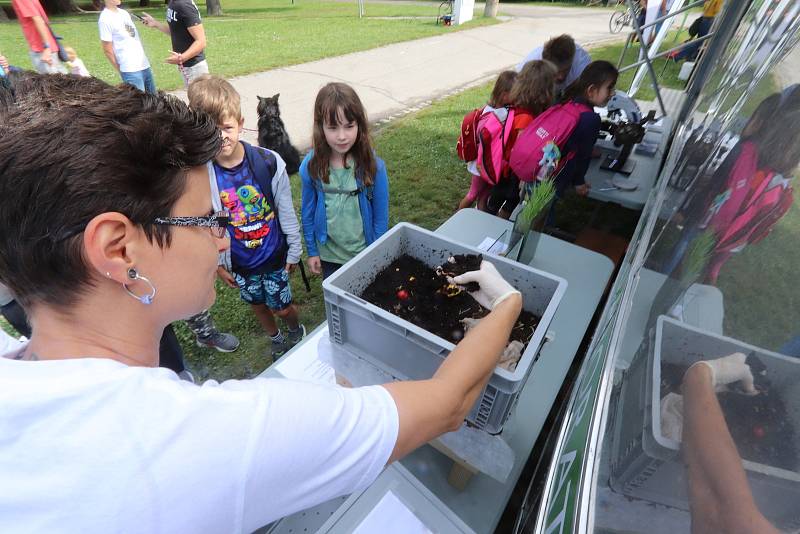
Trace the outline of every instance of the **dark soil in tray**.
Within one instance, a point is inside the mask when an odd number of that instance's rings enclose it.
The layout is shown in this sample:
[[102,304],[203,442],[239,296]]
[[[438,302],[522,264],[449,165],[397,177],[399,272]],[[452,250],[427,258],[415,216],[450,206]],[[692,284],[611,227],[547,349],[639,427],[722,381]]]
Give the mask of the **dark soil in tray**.
[[[468,293],[448,284],[446,275],[454,276],[479,269],[482,257],[477,255],[462,255],[454,256],[456,263],[443,266],[447,274],[438,274],[435,269],[408,255],[402,255],[379,274],[360,296],[364,299],[432,333],[453,343],[457,343],[463,338],[465,331],[460,319],[471,318],[483,318],[489,311],[479,305]],[[540,318],[529,312],[523,310],[512,332],[511,339],[519,341],[527,346]],[[469,290],[478,289],[475,283]]]
[[[766,369],[755,356],[750,356],[747,361],[756,376],[756,386],[760,393],[752,397],[736,391],[719,392],[717,396],[732,437],[742,458],[751,461],[779,468],[796,471],[798,467],[798,457],[794,429],[787,415],[785,404],[778,391],[772,389],[768,376],[759,376],[757,369]],[[681,379],[689,366],[661,363],[661,399],[669,392],[680,394]]]

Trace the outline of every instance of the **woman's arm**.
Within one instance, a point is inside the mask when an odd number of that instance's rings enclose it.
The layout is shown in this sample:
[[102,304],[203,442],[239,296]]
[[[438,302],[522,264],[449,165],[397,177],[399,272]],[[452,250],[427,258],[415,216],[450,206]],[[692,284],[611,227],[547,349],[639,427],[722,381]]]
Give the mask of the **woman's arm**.
[[714,389],[714,372],[709,365],[694,365],[686,372],[683,382],[684,414],[683,441],[688,470],[692,525],[693,533],[727,533],[762,534],[778,532],[763,516],[756,506],[738,453],[726,423]]
[[480,270],[456,277],[455,282],[462,284],[472,281],[479,282],[480,289],[472,295],[492,311],[472,328],[444,361],[430,380],[389,383],[384,385],[394,399],[399,417],[399,430],[397,440],[389,462],[400,459],[411,451],[444,433],[458,429],[488,382],[509,339],[510,334],[522,308],[522,299],[520,293],[504,280],[491,263],[484,261]]

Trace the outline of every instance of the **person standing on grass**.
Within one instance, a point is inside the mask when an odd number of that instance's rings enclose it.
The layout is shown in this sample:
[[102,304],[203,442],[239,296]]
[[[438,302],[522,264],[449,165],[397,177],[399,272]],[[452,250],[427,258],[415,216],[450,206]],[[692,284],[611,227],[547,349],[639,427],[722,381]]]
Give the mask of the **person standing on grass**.
[[[305,336],[307,328],[299,322],[298,310],[293,301],[289,275],[301,260],[302,246],[299,224],[294,210],[290,185],[285,163],[276,152],[249,144],[239,139],[244,122],[239,95],[230,83],[217,76],[203,75],[189,85],[188,98],[191,109],[207,112],[214,119],[222,133],[223,144],[220,152],[208,166],[214,211],[227,211],[230,215],[230,253],[225,255],[226,262],[218,268],[218,275],[228,286],[239,289],[241,298],[248,304],[271,340],[271,355],[274,362]],[[287,336],[282,335],[275,318],[277,314],[287,325]]]
[[12,0],[12,7],[16,15],[29,46],[29,53],[34,69],[40,73],[67,73],[67,67],[58,59],[58,44],[49,26],[49,20],[39,0]]
[[166,62],[177,66],[182,76],[186,89],[194,79],[210,71],[204,53],[206,46],[206,38],[199,11],[193,0],[169,0],[167,11],[167,24],[156,21],[153,17],[146,13],[143,14],[143,22],[146,26],[157,29],[170,36],[172,44],[172,50]]
[[138,31],[129,13],[125,10],[119,7],[121,0],[104,0],[104,8],[99,17],[98,24],[102,49],[109,62],[120,74],[122,81],[139,89],[151,93],[156,93],[156,88],[150,64],[143,48]]
[[533,49],[524,60],[517,65],[517,72],[521,71],[524,65],[530,61],[543,59],[549,61],[555,65],[557,70],[556,79],[556,97],[560,96],[568,86],[578,79],[583,71],[592,61],[591,57],[587,51],[575,43],[574,39],[570,35],[564,34],[551,39],[544,44]]
[[389,184],[384,162],[375,155],[370,142],[366,112],[356,92],[347,84],[335,82],[326,85],[319,91],[315,101],[313,123],[313,149],[303,160],[300,169],[302,184],[302,224],[308,255],[307,263],[311,271],[326,278],[384,234],[388,229]]

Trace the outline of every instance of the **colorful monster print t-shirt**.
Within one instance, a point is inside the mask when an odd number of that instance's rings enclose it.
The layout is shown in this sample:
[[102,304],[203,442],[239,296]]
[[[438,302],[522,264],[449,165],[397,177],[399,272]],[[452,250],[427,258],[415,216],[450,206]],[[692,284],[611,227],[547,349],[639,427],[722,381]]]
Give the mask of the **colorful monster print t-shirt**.
[[230,236],[231,240],[231,258],[234,271],[243,275],[276,270],[284,266],[286,249],[285,242],[274,207],[274,200],[271,191],[263,192],[255,179],[253,170],[246,157],[241,163],[233,168],[226,168],[214,163],[220,197],[224,209],[230,212],[231,220]]

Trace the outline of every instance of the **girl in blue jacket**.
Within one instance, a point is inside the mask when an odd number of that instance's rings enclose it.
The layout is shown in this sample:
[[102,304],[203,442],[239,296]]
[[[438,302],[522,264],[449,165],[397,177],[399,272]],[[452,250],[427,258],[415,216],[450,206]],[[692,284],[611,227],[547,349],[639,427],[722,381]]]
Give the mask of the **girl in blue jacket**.
[[327,277],[387,231],[389,191],[385,163],[375,156],[370,143],[366,113],[358,96],[350,86],[342,83],[329,83],[320,90],[315,101],[313,132],[313,149],[304,159],[300,168],[302,183],[302,227],[308,253],[308,266],[312,272]]

